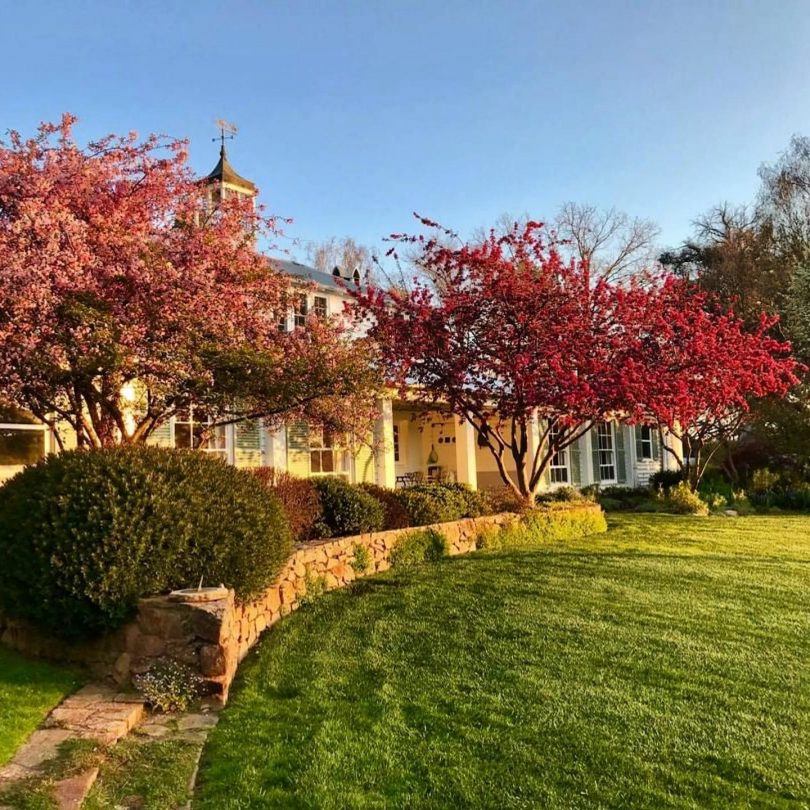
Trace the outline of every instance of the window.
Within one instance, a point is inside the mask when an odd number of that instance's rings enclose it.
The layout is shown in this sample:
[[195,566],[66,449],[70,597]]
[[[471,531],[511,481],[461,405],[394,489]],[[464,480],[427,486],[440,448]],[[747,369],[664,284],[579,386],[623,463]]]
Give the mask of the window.
[[228,456],[227,439],[227,430],[225,426],[212,426],[212,420],[203,410],[191,407],[188,411],[181,412],[176,415],[174,421],[174,446],[178,448],[198,450],[216,455],[227,461]]
[[394,460],[397,464],[400,460],[400,447],[399,426],[394,424],[393,429],[393,446]]
[[320,319],[326,319],[328,313],[327,302],[327,298],[322,296],[314,296],[313,303],[313,310],[315,315]]
[[640,427],[639,443],[640,455],[640,459],[654,459],[653,436],[652,428],[646,424]]
[[[567,484],[569,480],[568,463],[568,453],[567,448],[558,451],[553,454],[550,465],[550,480],[552,484]],[[559,428],[555,425],[549,430],[549,441],[552,442],[558,438],[560,433]]]
[[318,427],[310,427],[309,432],[310,471],[311,475],[347,475],[349,459],[347,452],[339,447],[339,439],[333,432],[327,429]]
[[294,328],[304,327],[306,324],[306,319],[308,312],[307,296],[304,293],[296,297],[294,308]]
[[28,414],[14,407],[0,405],[0,465],[20,466],[36,462],[45,455],[46,445],[45,446],[46,427]]
[[613,430],[612,425],[606,422],[602,422],[597,427],[597,451],[599,468],[598,472],[599,480],[605,482],[611,482],[616,480],[616,473]]

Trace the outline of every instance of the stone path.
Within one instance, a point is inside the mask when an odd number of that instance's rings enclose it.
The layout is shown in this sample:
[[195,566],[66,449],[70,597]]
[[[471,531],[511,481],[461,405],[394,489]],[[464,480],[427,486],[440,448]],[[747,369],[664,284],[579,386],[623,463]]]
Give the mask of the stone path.
[[[9,763],[0,768],[0,792],[20,781],[45,776],[48,765],[58,758],[60,746],[69,740],[78,739],[93,740],[103,745],[112,745],[127,734],[144,717],[144,702],[138,695],[119,693],[112,687],[96,683],[87,685],[65,700],[50,713],[40,728],[35,731],[17,752]],[[77,810],[96,778],[99,768],[94,767],[55,784],[54,794],[59,810]]]

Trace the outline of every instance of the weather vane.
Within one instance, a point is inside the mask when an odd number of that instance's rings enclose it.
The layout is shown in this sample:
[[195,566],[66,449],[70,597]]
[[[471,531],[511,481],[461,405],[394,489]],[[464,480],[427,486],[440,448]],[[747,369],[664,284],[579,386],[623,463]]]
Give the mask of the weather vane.
[[235,125],[223,119],[218,119],[215,123],[216,127],[220,130],[220,134],[218,137],[212,138],[212,141],[220,140],[222,150],[224,150],[225,140],[234,138],[238,130]]

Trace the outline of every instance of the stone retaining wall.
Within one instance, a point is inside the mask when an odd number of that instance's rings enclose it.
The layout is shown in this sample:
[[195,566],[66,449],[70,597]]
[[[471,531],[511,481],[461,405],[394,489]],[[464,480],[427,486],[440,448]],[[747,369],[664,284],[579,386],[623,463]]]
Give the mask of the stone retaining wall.
[[[166,595],[141,599],[135,620],[114,633],[96,641],[72,645],[44,637],[23,622],[0,619],[0,640],[6,645],[36,656],[88,665],[95,674],[112,676],[119,685],[127,684],[133,674],[144,672],[159,658],[167,656],[186,662],[205,678],[210,693],[225,701],[239,663],[267,628],[299,606],[308,588],[329,589],[343,587],[360,577],[387,570],[391,564],[391,553],[402,537],[418,529],[409,528],[299,544],[276,581],[257,599],[244,603],[235,602],[232,590],[225,598],[203,603],[176,602]],[[476,538],[484,529],[502,525],[514,519],[513,515],[505,513],[424,527],[436,529],[446,537],[450,555],[464,554],[474,550]],[[369,566],[360,571],[354,557],[357,546],[368,549]],[[578,504],[571,509],[602,511],[597,504]]]

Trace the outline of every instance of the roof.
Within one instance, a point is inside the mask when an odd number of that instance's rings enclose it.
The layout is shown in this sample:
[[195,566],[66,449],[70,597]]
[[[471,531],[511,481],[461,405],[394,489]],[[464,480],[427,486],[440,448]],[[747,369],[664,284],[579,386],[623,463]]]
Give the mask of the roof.
[[313,283],[323,288],[346,295],[346,288],[353,285],[352,280],[343,278],[344,286],[338,283],[338,279],[332,274],[323,272],[295,261],[271,258],[270,261],[283,273],[294,278],[298,278],[308,283]]
[[223,142],[220,151],[220,159],[210,174],[204,179],[209,182],[216,181],[239,186],[249,190],[254,193],[258,190],[255,184],[239,175],[233,168],[228,159],[225,147]]

